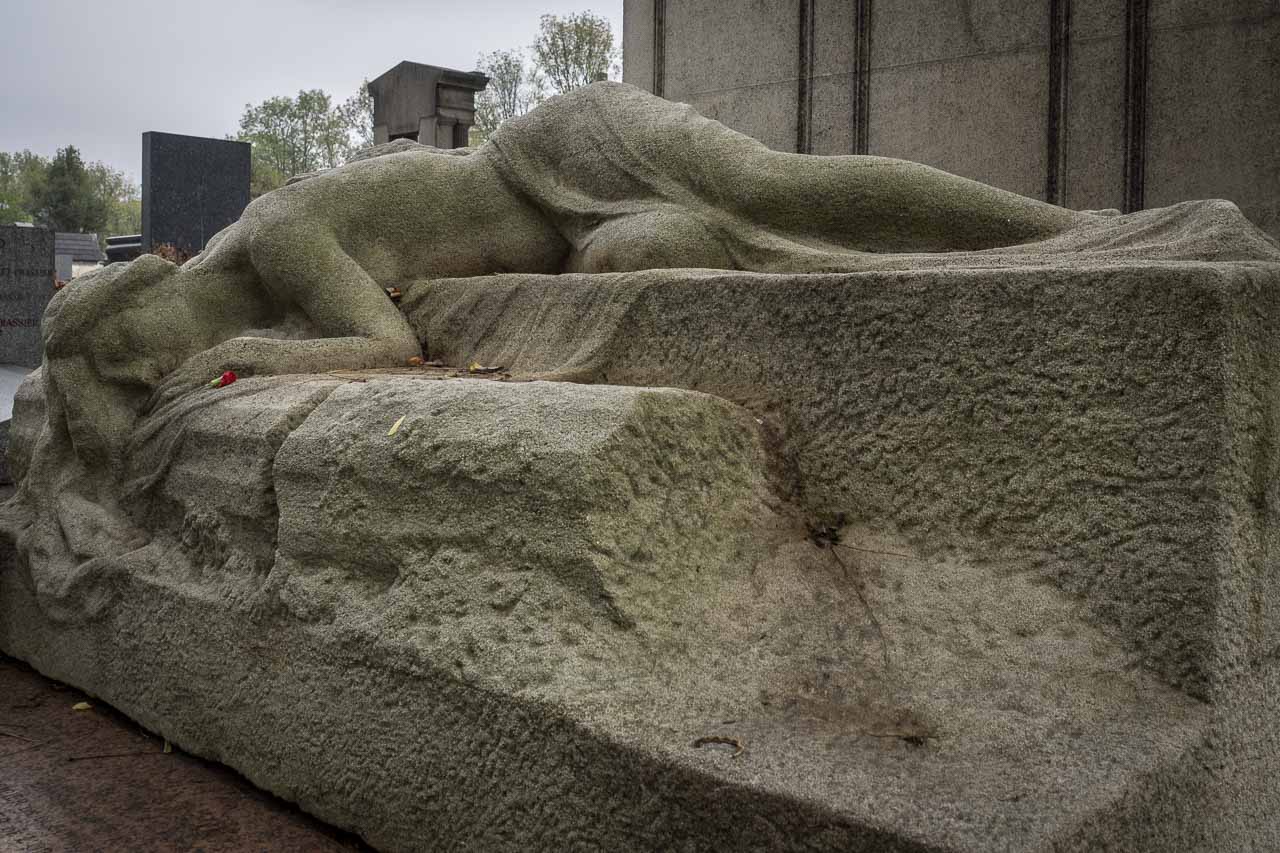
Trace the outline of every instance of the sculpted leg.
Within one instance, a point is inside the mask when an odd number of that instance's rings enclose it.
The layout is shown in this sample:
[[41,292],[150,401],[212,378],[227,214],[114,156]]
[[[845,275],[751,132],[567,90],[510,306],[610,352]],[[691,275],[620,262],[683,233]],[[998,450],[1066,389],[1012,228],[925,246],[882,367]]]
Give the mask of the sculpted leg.
[[821,157],[774,152],[744,137],[722,133],[716,140],[716,147],[724,149],[709,164],[714,179],[701,184],[710,202],[772,230],[830,242],[840,248],[871,252],[937,252],[988,249],[1048,238],[1088,219],[1087,215],[1026,197],[916,163],[881,157],[859,156]]
[[869,156],[815,156],[779,153],[692,110],[618,83],[597,83],[555,99],[506,124],[477,155],[492,159],[504,178],[553,219],[576,250],[569,268],[589,271],[681,266],[707,266],[763,271],[811,272],[860,268],[859,253],[945,252],[991,249],[1042,240],[1091,221],[1091,217],[915,163]]
[[574,249],[566,264],[565,272],[598,273],[676,267],[699,268],[731,268],[736,265],[734,256],[719,241],[715,231],[692,213],[670,205],[662,205],[650,211],[622,216],[607,221],[593,230],[583,247]]
[[[838,157],[824,158],[779,154],[772,157],[779,165],[778,174],[785,179],[767,181],[768,192],[743,200],[756,215],[773,216],[795,204],[804,204],[808,213],[805,225],[854,249],[875,252],[937,252],[994,248],[1045,239],[1084,221],[1088,216],[916,163],[879,157]],[[782,203],[776,208],[767,201],[771,195]]]

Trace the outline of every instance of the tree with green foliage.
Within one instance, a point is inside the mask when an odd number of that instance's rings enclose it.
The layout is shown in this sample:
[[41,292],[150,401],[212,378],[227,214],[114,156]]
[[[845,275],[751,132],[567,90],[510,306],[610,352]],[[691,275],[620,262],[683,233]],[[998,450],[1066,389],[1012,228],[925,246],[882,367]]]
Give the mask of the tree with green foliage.
[[[287,177],[279,171],[271,159],[266,145],[253,144],[251,148],[251,163],[250,196],[255,199],[264,194],[284,185]],[[227,136],[228,139],[237,139],[238,137]],[[241,138],[240,141],[248,141]]]
[[37,223],[58,231],[77,232],[103,232],[108,220],[109,205],[92,173],[85,165],[78,150],[73,145],[58,150],[48,166],[44,179],[37,188],[31,209]]
[[0,187],[0,225],[7,225],[19,221],[24,212],[21,196],[6,187]]
[[483,141],[504,121],[528,112],[545,98],[545,84],[542,76],[535,66],[527,62],[524,53],[519,50],[501,50],[479,56],[476,70],[488,76],[490,81],[487,87],[476,95],[473,142]]
[[374,145],[373,98],[369,88],[369,80],[364,80],[353,95],[337,107],[337,111],[347,130],[349,147],[345,157],[348,158],[357,151]]
[[49,163],[48,159],[27,150],[14,153],[0,152],[0,224],[11,224],[15,222],[33,222],[35,218],[32,212],[35,197],[45,179]]
[[87,169],[95,195],[101,199],[107,210],[107,219],[101,233],[104,237],[108,235],[135,234],[141,231],[141,201],[139,185],[127,175],[100,162],[88,164]]
[[539,34],[532,47],[537,65],[555,93],[564,93],[607,78],[615,69],[617,58],[611,26],[607,18],[586,11],[561,17],[554,15],[541,15]]
[[97,231],[101,236],[136,233],[141,229],[141,204],[139,187],[129,176],[100,162],[83,163],[77,150],[73,146],[60,150],[52,161],[28,150],[14,153],[0,152],[0,224],[31,222],[62,230]]
[[296,98],[281,96],[272,97],[255,106],[248,104],[240,122],[240,139],[252,143],[274,170],[286,177],[335,165],[331,160],[336,148],[336,122],[332,113],[330,96],[320,89],[299,92]]
[[251,194],[255,197],[280,186],[291,176],[340,165],[359,149],[372,144],[372,100],[365,85],[345,102],[335,105],[330,95],[319,89],[300,91],[296,97],[276,96],[256,105],[247,105],[241,119],[237,139],[253,144]]

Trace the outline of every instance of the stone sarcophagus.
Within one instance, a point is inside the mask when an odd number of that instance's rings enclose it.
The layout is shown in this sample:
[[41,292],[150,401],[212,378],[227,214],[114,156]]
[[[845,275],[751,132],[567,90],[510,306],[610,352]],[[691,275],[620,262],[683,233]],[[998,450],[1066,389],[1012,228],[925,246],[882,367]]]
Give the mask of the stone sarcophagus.
[[486,87],[489,78],[477,72],[464,72],[405,60],[367,84],[374,103],[374,141],[379,145],[402,138],[443,149],[465,148],[468,144],[469,130],[474,123],[475,95]]
[[[97,695],[185,749],[229,763],[254,781],[386,849],[1128,850],[1266,850],[1280,831],[1277,633],[1275,421],[1279,409],[1280,251],[1225,202],[1199,202],[1121,217],[1059,212],[909,169],[944,206],[959,191],[974,217],[901,221],[907,252],[836,246],[777,225],[734,185],[703,183],[683,159],[644,173],[623,198],[616,176],[587,193],[593,146],[583,146],[541,187],[528,175],[555,108],[461,158],[402,149],[280,191],[293,213],[329,191],[415,165],[460,182],[473,201],[490,162],[522,162],[511,230],[489,235],[529,261],[521,271],[459,265],[463,234],[445,263],[409,249],[399,305],[353,298],[337,322],[308,291],[243,322],[278,334],[200,335],[178,359],[164,335],[131,361],[113,355],[121,326],[88,321],[97,293],[148,293],[145,304],[174,322],[191,316],[175,293],[281,281],[275,262],[320,288],[351,261],[377,285],[391,281],[389,253],[272,241],[292,231],[271,197],[181,270],[145,259],[76,284],[46,314],[46,361],[16,398],[10,461],[21,488],[1,514],[0,648]],[[881,163],[760,153],[746,171],[768,190],[770,168],[824,186]],[[705,146],[739,138],[651,98],[630,124],[689,130]],[[775,196],[784,224],[824,218]],[[1026,227],[1046,232],[973,246],[978,236]],[[606,85],[574,101],[626,99],[632,90]],[[252,281],[237,253],[239,240],[257,241]],[[207,382],[223,368],[239,373],[233,384]],[[559,224],[536,241],[538,216]],[[646,208],[641,183],[666,200]],[[682,268],[651,268],[667,252]],[[648,138],[624,138],[646,157]]]

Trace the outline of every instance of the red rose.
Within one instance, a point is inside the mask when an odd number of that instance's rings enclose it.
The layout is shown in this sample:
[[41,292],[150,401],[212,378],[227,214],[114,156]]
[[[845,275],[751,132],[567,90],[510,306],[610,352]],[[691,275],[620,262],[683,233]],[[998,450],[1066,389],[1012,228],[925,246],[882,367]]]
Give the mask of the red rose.
[[210,382],[209,386],[213,388],[219,388],[224,387],[233,383],[238,379],[237,375],[232,371],[226,371],[219,377]]

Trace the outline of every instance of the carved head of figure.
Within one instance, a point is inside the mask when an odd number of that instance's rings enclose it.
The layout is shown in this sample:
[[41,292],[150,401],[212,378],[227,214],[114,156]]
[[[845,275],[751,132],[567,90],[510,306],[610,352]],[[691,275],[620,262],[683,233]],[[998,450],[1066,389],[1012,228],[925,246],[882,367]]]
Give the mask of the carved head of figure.
[[192,307],[173,279],[179,267],[154,255],[144,255],[132,262],[112,264],[78,279],[53,297],[41,322],[50,423],[63,420],[77,456],[89,464],[116,468],[125,439],[159,381],[203,344],[187,331],[195,326]]

